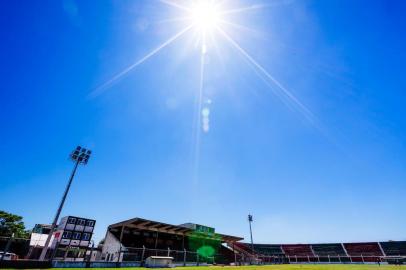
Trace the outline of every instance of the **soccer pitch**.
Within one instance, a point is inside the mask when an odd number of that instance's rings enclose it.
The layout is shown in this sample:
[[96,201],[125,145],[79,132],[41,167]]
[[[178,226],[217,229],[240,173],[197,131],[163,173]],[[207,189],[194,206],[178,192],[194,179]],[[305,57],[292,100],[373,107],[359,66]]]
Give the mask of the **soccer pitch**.
[[[354,270],[376,270],[380,269],[384,270],[397,269],[406,269],[406,266],[384,265],[379,266],[374,264],[368,265],[339,264],[337,265],[333,264],[317,265],[313,265],[305,264],[303,265],[297,264],[293,265],[278,265],[256,266],[219,266],[213,266],[187,267],[179,267],[180,269],[189,270],[222,270],[220,269],[229,270],[233,269],[238,270],[347,270],[345,269]],[[135,270],[144,269],[146,268],[116,268],[123,270]],[[61,270],[65,270],[70,269],[68,268],[60,268]],[[83,268],[70,268],[71,269],[76,269],[78,270]],[[94,269],[107,269],[105,268],[91,268]],[[111,269],[117,269],[115,268],[108,268]]]

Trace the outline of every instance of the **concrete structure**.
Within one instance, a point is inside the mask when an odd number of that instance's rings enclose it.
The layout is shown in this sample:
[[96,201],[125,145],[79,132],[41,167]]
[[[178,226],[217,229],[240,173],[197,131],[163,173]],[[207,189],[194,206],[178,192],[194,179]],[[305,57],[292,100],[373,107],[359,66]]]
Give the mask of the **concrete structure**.
[[30,246],[35,247],[44,247],[45,243],[46,240],[51,228],[51,225],[47,224],[36,224],[32,230],[32,232],[30,236]]
[[207,262],[212,263],[221,261],[235,262],[234,251],[224,245],[226,243],[230,246],[234,246],[233,243],[241,240],[244,238],[216,233],[214,228],[192,223],[187,223],[179,225],[175,225],[139,218],[135,218],[110,225],[107,230],[102,250],[102,259],[111,262],[123,262],[137,261],[143,264],[149,256],[168,257],[174,257],[174,262],[180,263],[193,262],[203,263]]
[[[29,259],[38,259],[42,250],[44,246],[49,233],[51,229],[51,225],[49,224],[36,224],[32,230],[30,237],[29,245],[29,249],[28,253],[26,257]],[[51,239],[52,242],[54,239],[54,234]]]

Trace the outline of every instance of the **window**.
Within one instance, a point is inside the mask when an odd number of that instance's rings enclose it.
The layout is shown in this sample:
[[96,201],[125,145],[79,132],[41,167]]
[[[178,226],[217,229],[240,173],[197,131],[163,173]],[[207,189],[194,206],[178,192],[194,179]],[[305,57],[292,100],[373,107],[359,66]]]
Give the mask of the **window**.
[[86,227],[87,226],[93,227],[94,225],[94,221],[90,220],[89,219],[86,223]]
[[68,222],[67,223],[71,224],[75,224],[76,222],[76,218],[70,217],[69,219],[68,217]]
[[81,233],[77,232],[74,232],[73,235],[72,239],[76,240],[80,240],[81,238]]
[[77,225],[81,225],[84,226],[85,224],[85,220],[83,219],[78,219]]
[[70,239],[72,235],[73,234],[69,231],[64,231],[62,237],[62,238],[66,239]]
[[87,241],[91,240],[90,239],[90,234],[88,233],[84,233],[82,237],[82,240]]

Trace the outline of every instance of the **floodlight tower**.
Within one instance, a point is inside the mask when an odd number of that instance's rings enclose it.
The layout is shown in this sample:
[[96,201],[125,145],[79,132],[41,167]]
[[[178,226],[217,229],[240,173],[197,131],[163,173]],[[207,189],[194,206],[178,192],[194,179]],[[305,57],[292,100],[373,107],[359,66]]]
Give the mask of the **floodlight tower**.
[[248,218],[250,231],[251,247],[253,254],[254,252],[254,247],[253,242],[252,229],[251,224],[253,221],[253,217],[250,213],[248,216]]
[[71,185],[75,174],[79,164],[87,165],[85,164],[87,164],[91,154],[91,151],[80,146],[77,146],[75,150],[71,153],[70,157],[75,163],[74,167],[70,176],[68,183],[66,187],[60,203],[49,233],[39,259],[41,260],[41,261],[45,259],[49,244],[51,239],[58,220],[67,196]]

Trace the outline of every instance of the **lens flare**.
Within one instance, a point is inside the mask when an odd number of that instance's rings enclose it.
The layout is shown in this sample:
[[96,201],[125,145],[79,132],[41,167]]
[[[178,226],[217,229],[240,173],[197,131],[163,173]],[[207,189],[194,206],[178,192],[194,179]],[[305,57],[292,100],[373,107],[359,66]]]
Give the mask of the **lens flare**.
[[[206,63],[210,62],[210,57],[212,56],[211,49],[214,48],[222,61],[222,55],[219,50],[217,37],[231,45],[255,72],[258,76],[288,107],[292,106],[295,110],[301,114],[312,124],[320,130],[317,118],[292,92],[281,83],[236,41],[230,31],[230,27],[238,30],[242,30],[255,33],[255,29],[252,29],[231,20],[235,20],[237,15],[247,12],[265,8],[274,4],[257,4],[239,7],[234,5],[237,1],[211,0],[160,0],[160,2],[181,12],[180,17],[170,18],[160,21],[165,23],[174,22],[178,23],[180,22],[185,23],[185,28],[168,39],[159,45],[154,49],[117,74],[93,91],[90,96],[95,97],[103,92],[134,69],[154,56],[159,52],[173,43],[189,31],[196,46],[194,47],[200,49],[200,74],[196,89],[196,103],[193,134],[194,148],[194,177],[197,182],[198,177],[200,149],[200,137],[201,133],[208,133],[210,129],[211,113],[209,103],[204,105],[203,102],[208,97],[205,89]],[[201,253],[209,253],[206,247]]]
[[221,18],[220,15],[220,11],[217,5],[216,5],[211,1],[200,1],[196,3],[191,7],[191,18],[195,26],[199,29],[203,31],[213,30],[216,26],[217,27]]

